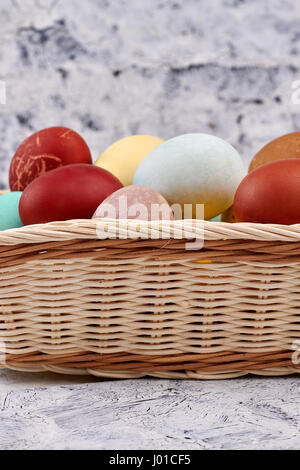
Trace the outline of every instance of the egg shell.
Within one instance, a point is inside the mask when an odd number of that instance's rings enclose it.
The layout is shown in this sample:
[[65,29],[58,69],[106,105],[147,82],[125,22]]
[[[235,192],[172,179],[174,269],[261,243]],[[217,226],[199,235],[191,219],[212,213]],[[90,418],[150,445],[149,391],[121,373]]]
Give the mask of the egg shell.
[[76,132],[70,129],[63,127],[53,127],[41,130],[28,137],[17,149],[11,163],[9,173],[9,182],[11,190],[16,191],[23,191],[34,179],[43,174],[56,168],[66,165],[80,163],[85,163],[92,164],[92,160],[89,148],[83,138]]
[[22,192],[9,192],[0,196],[0,231],[4,230],[16,228],[23,226],[22,222],[19,215],[19,202]]
[[106,149],[99,157],[94,164],[109,171],[117,177],[121,181],[124,186],[131,185],[136,170],[144,158],[155,148],[164,141],[160,138],[148,135],[132,135],[119,140]]
[[209,220],[212,222],[217,222],[221,221],[221,215],[219,215],[215,217]]
[[105,217],[123,219],[154,220],[173,220],[173,213],[169,205],[163,196],[151,188],[138,185],[135,186],[131,185],[118,190],[112,194],[101,203],[94,214],[93,218],[98,218]]
[[237,190],[234,201],[234,208],[238,222],[247,222],[283,224],[289,225],[299,223],[300,219],[300,159],[286,159],[279,160],[263,165],[249,173],[240,184]]
[[21,219],[25,225],[36,224],[73,219],[82,219],[91,218],[101,202],[112,193],[123,186],[118,179],[110,173],[103,169],[87,164],[76,164],[58,168],[39,177],[26,187],[21,197],[19,207]]
[[300,158],[300,132],[294,132],[279,137],[273,140],[264,146],[253,158],[249,166],[249,172],[262,165],[277,160],[283,159]]
[[237,187],[244,175],[243,163],[238,153],[230,144],[215,136],[206,134],[186,134],[166,141],[156,148],[142,161],[135,174],[133,183],[148,186],[155,189],[165,197],[169,204],[192,205],[194,218],[197,214],[196,204],[205,204],[205,219],[209,220],[218,215],[232,205],[235,192]]
[[221,216],[221,220],[222,222],[235,223],[237,222],[235,213],[234,208],[234,207],[232,204]]

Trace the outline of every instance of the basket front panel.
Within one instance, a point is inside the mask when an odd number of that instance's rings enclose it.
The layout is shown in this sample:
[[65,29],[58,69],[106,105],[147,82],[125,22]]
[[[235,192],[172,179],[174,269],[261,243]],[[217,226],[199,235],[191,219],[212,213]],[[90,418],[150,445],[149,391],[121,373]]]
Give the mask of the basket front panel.
[[218,353],[224,351],[259,353],[291,349],[294,342],[300,339],[300,263],[292,263],[288,265],[241,261],[230,263],[190,260],[154,260],[145,256],[132,259],[98,260],[89,258],[55,259],[31,261],[24,264],[1,269],[0,290],[0,333],[9,354],[33,353],[62,354],[86,351],[102,354],[126,353],[152,355],[164,355],[188,353]]
[[[103,240],[87,239],[90,227],[82,226],[83,239],[73,239],[55,224],[55,236],[66,237],[58,241],[48,239],[52,232],[47,226],[42,227],[43,235],[48,241],[34,242],[33,238],[42,237],[35,226],[29,234],[31,243],[0,245],[0,345],[6,354],[0,354],[3,367],[29,371],[50,370],[67,373],[89,373],[106,377],[139,377],[145,375],[176,378],[220,378],[241,376],[249,372],[267,375],[280,375],[299,371],[297,364],[290,359],[300,343],[300,242],[285,240],[291,236],[299,236],[296,230],[275,228],[284,241],[275,241],[271,230],[271,240],[221,238],[206,241],[203,250],[187,252],[184,239]],[[221,224],[225,234],[241,230],[238,224]],[[247,232],[263,237],[263,229],[250,227]],[[23,232],[15,231],[5,237],[20,240]],[[72,230],[78,231],[78,224],[72,223]],[[214,229],[219,226],[212,223],[209,227]]]

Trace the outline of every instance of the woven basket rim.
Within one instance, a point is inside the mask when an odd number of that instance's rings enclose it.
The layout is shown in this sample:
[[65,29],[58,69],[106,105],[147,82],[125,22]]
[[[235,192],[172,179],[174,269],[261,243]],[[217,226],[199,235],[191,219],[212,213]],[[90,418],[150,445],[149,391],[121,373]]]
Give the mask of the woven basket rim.
[[104,235],[103,239],[137,238],[148,239],[179,239],[220,240],[232,240],[236,239],[270,241],[300,241],[300,224],[290,225],[243,223],[213,222],[190,219],[171,221],[150,221],[114,219],[104,218],[106,219],[79,219],[24,226],[19,228],[11,229],[0,232],[0,246],[28,243],[41,243],[51,241],[65,241],[75,239],[97,239],[100,231]]

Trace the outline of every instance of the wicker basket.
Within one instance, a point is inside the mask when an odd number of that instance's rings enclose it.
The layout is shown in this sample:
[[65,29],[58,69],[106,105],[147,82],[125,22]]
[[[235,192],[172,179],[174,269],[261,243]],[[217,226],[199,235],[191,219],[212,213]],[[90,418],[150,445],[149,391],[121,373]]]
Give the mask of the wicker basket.
[[[88,220],[71,221],[31,226],[0,232],[0,338],[5,354],[1,354],[3,367],[29,372],[49,370],[61,373],[88,374],[104,377],[129,378],[147,375],[158,377],[200,379],[237,377],[249,373],[264,375],[283,375],[300,371],[297,365],[297,339],[300,345],[300,225],[286,226],[190,221],[184,221],[185,238],[202,238],[204,229],[204,247],[200,250],[186,250],[186,240],[182,238],[182,221],[171,222],[158,222],[118,221],[119,239],[115,239],[115,221],[104,219],[97,222]],[[108,236],[106,240],[98,239],[99,224]],[[140,238],[136,239],[138,229]]]

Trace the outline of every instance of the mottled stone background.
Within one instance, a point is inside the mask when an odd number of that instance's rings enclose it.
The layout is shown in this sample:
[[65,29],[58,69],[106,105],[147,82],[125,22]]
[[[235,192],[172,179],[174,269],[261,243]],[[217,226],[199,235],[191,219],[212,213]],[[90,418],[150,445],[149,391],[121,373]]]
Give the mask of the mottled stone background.
[[0,187],[7,186],[7,174],[10,160],[17,146],[27,135],[41,128],[54,125],[69,126],[82,133],[92,149],[94,159],[108,145],[120,137],[135,133],[147,133],[167,138],[186,132],[203,132],[214,133],[235,145],[247,162],[262,145],[274,137],[300,128],[300,104],[292,104],[292,83],[300,78],[299,48],[300,44],[300,2],[295,0],[69,0],[0,0],[0,79],[7,83],[7,105],[0,105]]

